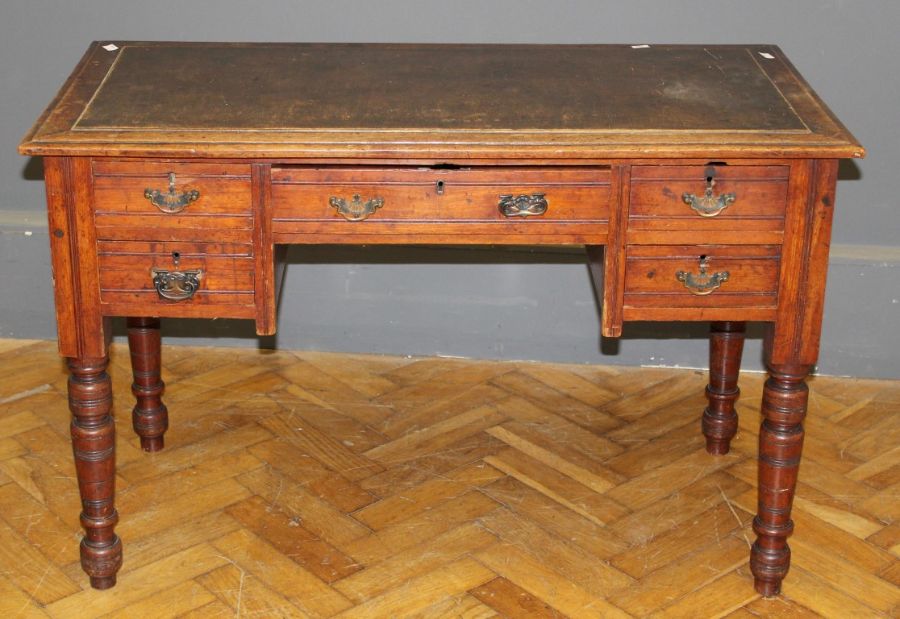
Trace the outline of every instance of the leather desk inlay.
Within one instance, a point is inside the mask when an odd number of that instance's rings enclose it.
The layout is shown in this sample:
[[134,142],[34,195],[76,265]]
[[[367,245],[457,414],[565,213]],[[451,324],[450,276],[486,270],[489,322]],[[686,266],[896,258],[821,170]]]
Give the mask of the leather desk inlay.
[[838,159],[864,156],[863,150],[774,46],[628,46],[228,44],[134,42],[92,46],[20,147],[21,154],[44,156],[60,352],[69,359],[73,446],[83,505],[82,565],[96,588],[112,587],[122,558],[114,499],[114,426],[107,363],[110,317],[127,316],[135,379],[134,426],[146,451],[161,450],[169,418],[161,399],[159,317],[253,318],[260,334],[275,333],[280,247],[289,244],[566,244],[583,246],[602,303],[602,334],[618,337],[626,320],[712,321],[710,383],[701,425],[711,454],[726,453],[737,426],[734,406],[745,320],[767,322],[767,383],[760,436],[759,499],[751,566],[760,593],[776,595],[789,566],[790,510],[800,458],[807,393],[804,379],[817,358]]

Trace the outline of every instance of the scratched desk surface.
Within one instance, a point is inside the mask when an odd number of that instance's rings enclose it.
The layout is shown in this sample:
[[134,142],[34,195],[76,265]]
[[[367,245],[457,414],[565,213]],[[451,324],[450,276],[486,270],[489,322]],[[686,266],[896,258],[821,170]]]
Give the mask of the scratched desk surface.
[[694,144],[709,154],[711,145],[727,146],[751,157],[794,151],[799,155],[844,156],[862,154],[862,150],[774,46],[652,46],[638,49],[625,45],[449,45],[121,43],[112,52],[93,44],[59,97],[20,148],[27,154],[109,154],[109,148],[126,155],[131,145],[183,152],[201,144],[206,155],[241,156],[249,150],[280,156],[305,156],[309,150],[362,144],[379,153],[387,144],[399,151],[437,146],[493,151],[516,144],[551,145],[564,157],[570,151],[590,156],[652,154],[672,157]]

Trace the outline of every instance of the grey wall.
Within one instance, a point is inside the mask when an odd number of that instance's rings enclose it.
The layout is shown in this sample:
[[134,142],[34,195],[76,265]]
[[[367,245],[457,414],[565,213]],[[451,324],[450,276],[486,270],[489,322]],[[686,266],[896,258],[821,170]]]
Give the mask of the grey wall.
[[[770,43],[779,44],[813,86],[868,149],[869,158],[841,167],[820,373],[900,377],[900,215],[897,208],[896,169],[900,169],[900,80],[898,76],[900,4],[893,0],[691,1],[505,0],[329,1],[158,0],[154,2],[122,1],[5,0],[0,8],[0,299],[0,337],[51,338],[54,333],[40,162],[17,156],[15,145],[59,87],[91,39],[177,40],[612,43]],[[580,252],[434,248],[363,249],[293,248],[277,340],[254,338],[250,324],[227,321],[166,321],[165,330],[183,342],[371,352],[608,363],[706,366],[703,325],[627,325],[625,339],[601,342],[590,282]],[[760,367],[758,337],[749,343],[744,366]]]

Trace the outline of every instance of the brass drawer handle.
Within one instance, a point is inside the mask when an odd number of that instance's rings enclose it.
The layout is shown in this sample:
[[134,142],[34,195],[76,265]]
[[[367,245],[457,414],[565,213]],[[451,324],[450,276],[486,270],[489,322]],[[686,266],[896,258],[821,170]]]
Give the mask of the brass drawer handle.
[[716,272],[711,274],[708,273],[709,259],[707,256],[701,256],[699,263],[699,274],[695,275],[685,271],[678,271],[675,278],[685,286],[692,294],[700,296],[709,295],[729,279],[729,271]]
[[161,298],[174,301],[183,301],[191,298],[199,287],[202,276],[202,270],[171,271],[157,268],[150,269],[153,275],[153,284]]
[[548,202],[543,193],[537,193],[535,194],[522,194],[518,195],[508,194],[499,196],[499,207],[500,213],[507,217],[525,217],[543,215],[548,210]]
[[329,200],[330,206],[336,209],[339,214],[349,221],[360,221],[364,220],[384,205],[384,199],[380,197],[375,197],[363,202],[359,194],[354,194],[352,199],[349,203],[343,198],[332,196]]
[[199,190],[193,190],[178,192],[176,189],[176,176],[174,172],[169,172],[168,177],[168,192],[162,192],[162,190],[146,188],[143,196],[161,211],[167,213],[178,213],[184,210],[187,205],[199,199],[200,195]]
[[736,193],[721,194],[716,197],[713,193],[713,188],[715,184],[714,178],[709,174],[707,177],[707,185],[704,196],[698,198],[695,194],[685,192],[682,196],[683,201],[702,217],[715,217],[736,200]]

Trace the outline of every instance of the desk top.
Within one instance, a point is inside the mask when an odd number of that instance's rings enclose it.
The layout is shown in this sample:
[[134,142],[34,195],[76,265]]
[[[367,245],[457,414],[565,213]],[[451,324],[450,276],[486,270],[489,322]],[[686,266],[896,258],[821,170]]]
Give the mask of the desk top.
[[49,108],[19,146],[22,154],[111,155],[289,158],[496,158],[771,157],[860,157],[865,152],[793,68],[777,47],[765,46],[257,44],[120,42],[93,44]]

